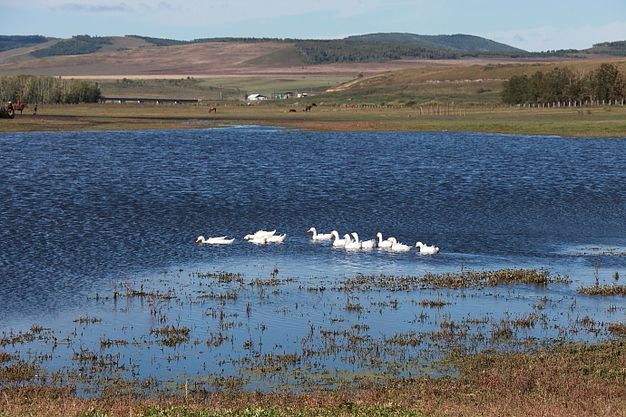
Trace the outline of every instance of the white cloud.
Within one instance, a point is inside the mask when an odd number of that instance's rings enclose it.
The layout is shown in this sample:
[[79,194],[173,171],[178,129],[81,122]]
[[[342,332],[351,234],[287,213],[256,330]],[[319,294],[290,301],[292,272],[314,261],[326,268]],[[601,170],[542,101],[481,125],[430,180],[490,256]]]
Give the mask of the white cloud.
[[482,36],[530,51],[539,51],[565,49],[586,49],[597,43],[609,41],[626,40],[626,21],[617,21],[607,24],[595,26],[587,25],[583,25],[575,27],[559,28],[548,26],[506,31],[483,33]]
[[66,3],[53,6],[49,8],[54,11],[83,12],[91,13],[95,13],[126,12],[131,12],[134,10],[125,3],[101,4]]

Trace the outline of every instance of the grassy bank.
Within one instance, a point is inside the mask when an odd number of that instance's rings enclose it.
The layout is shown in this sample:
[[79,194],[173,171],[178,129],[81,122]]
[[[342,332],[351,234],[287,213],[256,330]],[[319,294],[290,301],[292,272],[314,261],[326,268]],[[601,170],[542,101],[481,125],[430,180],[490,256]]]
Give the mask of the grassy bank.
[[[209,114],[206,106],[178,105],[139,105],[99,104],[40,106],[35,117],[29,109],[14,119],[0,119],[0,132],[39,131],[122,130],[200,128],[240,124],[255,124],[324,131],[464,131],[518,134],[555,135],[578,137],[626,137],[626,106],[583,108],[526,109],[511,107],[422,106],[387,108],[335,106],[318,105],[309,113],[302,112],[304,103],[250,105],[218,105],[218,112]],[[294,113],[287,112],[291,106],[298,111]]]
[[122,395],[111,393],[96,399],[77,398],[70,389],[39,386],[28,386],[20,388],[5,388],[0,390],[0,416],[174,416],[425,416],[610,416],[615,417],[626,416],[626,343],[617,341],[596,345],[565,345],[532,353],[499,353],[492,351],[472,355],[454,354],[448,359],[449,365],[459,370],[458,377],[425,377],[398,382],[390,381],[383,384],[369,385],[365,380],[360,389],[348,391],[324,391],[305,393],[250,393],[235,391],[209,392],[186,392],[176,396],[163,395],[146,397],[135,394]]

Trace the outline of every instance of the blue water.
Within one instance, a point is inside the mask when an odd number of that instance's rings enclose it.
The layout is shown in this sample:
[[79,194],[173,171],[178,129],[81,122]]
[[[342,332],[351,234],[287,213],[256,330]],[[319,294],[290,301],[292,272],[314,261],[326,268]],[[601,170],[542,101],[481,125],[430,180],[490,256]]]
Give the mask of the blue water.
[[[226,270],[245,273],[250,279],[265,277],[276,267],[299,283],[332,282],[359,272],[409,274],[460,270],[461,266],[480,270],[511,267],[548,268],[551,272],[571,275],[574,284],[554,289],[552,295],[576,299],[576,286],[593,282],[593,269],[604,249],[626,252],[626,139],[581,139],[464,133],[322,133],[253,127],[203,130],[0,134],[0,331],[6,331],[49,318],[62,329],[66,320],[94,310],[93,294],[109,294],[123,282],[140,281],[157,287],[162,279],[186,286],[188,271]],[[418,240],[441,247],[442,253],[433,257],[375,252],[351,254],[309,241],[306,231],[311,225],[324,232],[336,229],[342,234],[356,230],[362,238],[373,238],[378,231],[412,245]],[[240,238],[258,229],[275,229],[288,235],[285,244],[263,247],[247,244]],[[626,256],[601,256],[600,278],[608,283],[616,270],[626,279]],[[231,247],[214,248],[192,244],[200,236],[228,235],[237,239]],[[592,313],[602,316],[614,300],[586,301]],[[314,319],[317,307],[313,298],[304,300],[301,320]],[[200,311],[176,314],[193,323],[203,319]],[[450,314],[469,315],[461,300],[454,303]],[[409,309],[391,321],[413,318],[414,312]],[[530,304],[545,293],[530,290]],[[267,320],[279,320],[272,309],[264,313]],[[491,312],[499,305],[497,300],[483,305]],[[290,294],[289,303],[303,294]]]

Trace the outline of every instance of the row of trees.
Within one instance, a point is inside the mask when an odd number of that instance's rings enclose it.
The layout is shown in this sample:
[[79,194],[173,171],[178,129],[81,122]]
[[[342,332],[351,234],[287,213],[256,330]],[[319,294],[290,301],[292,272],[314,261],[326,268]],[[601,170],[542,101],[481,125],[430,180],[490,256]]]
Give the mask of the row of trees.
[[502,96],[503,102],[509,104],[535,104],[577,102],[611,102],[620,101],[626,99],[626,78],[614,64],[602,64],[598,69],[583,75],[576,74],[568,68],[556,68],[546,73],[539,71],[530,76],[524,75],[511,77],[504,85]]
[[58,103],[73,104],[87,102],[97,102],[101,96],[101,91],[97,83],[93,82],[78,80],[69,80],[47,76],[17,75],[19,76],[6,76],[0,77],[0,98],[3,102],[21,100],[22,102],[33,103],[51,104]]

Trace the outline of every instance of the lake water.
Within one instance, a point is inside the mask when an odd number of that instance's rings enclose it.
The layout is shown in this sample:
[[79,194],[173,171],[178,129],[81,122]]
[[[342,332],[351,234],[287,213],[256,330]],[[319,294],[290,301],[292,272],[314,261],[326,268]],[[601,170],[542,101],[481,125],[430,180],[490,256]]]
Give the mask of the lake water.
[[[427,334],[449,323],[474,323],[468,334],[492,334],[496,322],[534,314],[541,315],[544,325],[525,330],[519,338],[584,340],[607,336],[603,330],[583,331],[575,326],[583,316],[602,323],[624,320],[623,297],[584,297],[575,290],[596,280],[610,284],[616,271],[626,281],[626,139],[584,139],[464,133],[321,133],[254,127],[201,130],[0,134],[0,332],[6,336],[27,332],[32,325],[44,326],[47,337],[0,347],[51,371],[73,369],[82,362],[75,352],[89,352],[117,363],[116,373],[137,379],[178,382],[192,378],[213,381],[235,375],[251,388],[274,388],[293,381],[295,369],[319,376],[315,383],[331,385],[330,373],[386,371],[403,363],[400,376],[417,372],[407,362],[429,368],[428,361],[409,361],[429,350],[405,346],[376,356],[384,365],[363,362],[363,356],[399,334]],[[540,268],[571,277],[572,283],[533,287],[346,292],[338,289],[342,281],[358,274],[416,275],[465,269]],[[412,245],[419,240],[442,248],[437,256],[418,256],[415,251],[398,254],[377,251],[350,253],[310,241],[306,231],[313,225],[320,231],[358,232],[361,238],[373,238],[377,231]],[[241,237],[260,229],[275,229],[288,235],[284,244],[267,246],[248,245]],[[188,342],[163,347],[153,329],[168,325],[191,329]],[[300,355],[285,366],[292,376],[282,378],[257,371],[271,362],[267,355]],[[236,237],[232,247],[211,247],[192,243],[197,235]],[[242,280],[225,282],[197,275],[221,271],[244,274]],[[437,299],[451,303],[439,309],[425,308],[419,301]],[[158,293],[151,296],[128,296],[128,290]],[[274,276],[279,282],[253,283]]]

